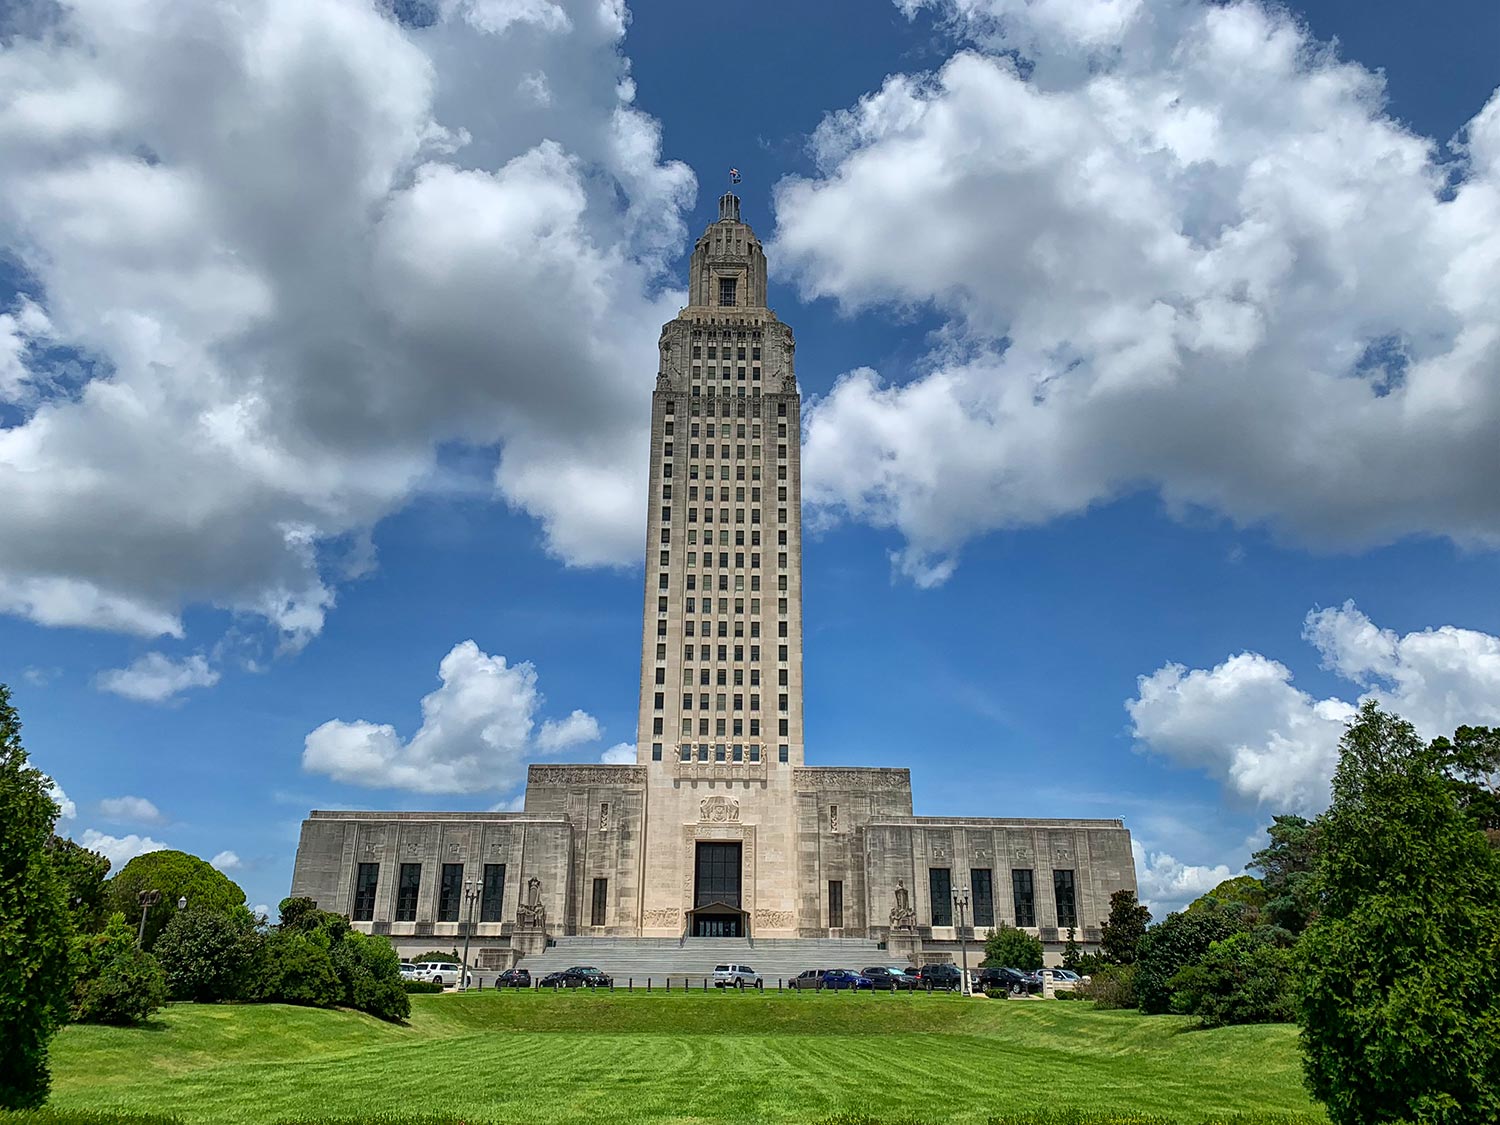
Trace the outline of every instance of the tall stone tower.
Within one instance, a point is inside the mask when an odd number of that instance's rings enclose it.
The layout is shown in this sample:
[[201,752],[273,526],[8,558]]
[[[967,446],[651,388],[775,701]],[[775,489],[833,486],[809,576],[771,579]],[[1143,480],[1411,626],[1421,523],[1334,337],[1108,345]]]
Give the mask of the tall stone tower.
[[690,304],[661,332],[659,372],[653,397],[642,666],[637,746],[639,763],[720,767],[732,777],[803,764],[803,736],[799,399],[794,377],[794,335],[766,305],[767,267],[761,244],[741,218],[739,197],[727,192],[719,201],[719,217],[698,240],[690,260]]
[[646,773],[646,842],[640,860],[640,932],[671,935],[684,932],[684,901],[691,904],[685,932],[702,935],[794,934],[798,915],[795,769],[804,763],[803,725],[799,397],[794,376],[794,335],[767,306],[767,264],[760,242],[740,217],[740,198],[729,192],[719,199],[719,217],[696,242],[690,264],[690,303],[661,332],[659,369],[653,400],[638,758]]

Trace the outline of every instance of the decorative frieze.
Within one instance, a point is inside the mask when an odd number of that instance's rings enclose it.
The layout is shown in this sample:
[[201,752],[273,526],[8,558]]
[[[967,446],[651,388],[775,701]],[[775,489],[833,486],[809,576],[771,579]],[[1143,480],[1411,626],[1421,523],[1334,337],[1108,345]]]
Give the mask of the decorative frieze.
[[706,796],[700,802],[700,821],[711,823],[738,823],[740,819],[740,805],[738,799],[722,796]]
[[645,767],[637,766],[602,765],[531,765],[528,772],[528,785],[557,787],[620,786],[644,786],[647,774]]
[[791,928],[795,920],[794,914],[789,911],[758,909],[753,914],[754,926],[777,929]]
[[910,770],[899,768],[867,768],[800,767],[793,770],[793,784],[796,789],[826,789],[865,790],[878,789],[897,790],[910,788]]

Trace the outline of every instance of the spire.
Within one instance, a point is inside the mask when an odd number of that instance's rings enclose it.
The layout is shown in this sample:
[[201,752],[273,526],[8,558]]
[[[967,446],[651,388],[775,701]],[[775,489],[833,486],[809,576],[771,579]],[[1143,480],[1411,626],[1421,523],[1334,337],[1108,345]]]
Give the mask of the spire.
[[719,198],[719,222],[740,222],[740,199],[731,191],[727,191]]

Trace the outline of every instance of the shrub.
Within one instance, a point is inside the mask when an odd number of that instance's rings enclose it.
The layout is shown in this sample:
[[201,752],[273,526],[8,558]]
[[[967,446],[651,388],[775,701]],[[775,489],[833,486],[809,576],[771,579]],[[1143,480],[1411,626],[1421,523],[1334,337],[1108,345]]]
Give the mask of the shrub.
[[1174,1010],[1198,1016],[1204,1027],[1254,1023],[1289,1022],[1295,1017],[1292,989],[1292,954],[1287,945],[1290,936],[1281,930],[1264,929],[1252,932],[1236,934],[1214,943],[1200,961],[1179,971],[1171,980]]
[[400,1022],[410,1015],[410,1003],[399,975],[399,958],[388,940],[383,937],[372,937],[351,930],[332,950],[332,960],[344,989],[344,1004],[389,1021]]
[[109,859],[64,837],[53,835],[48,845],[48,854],[65,887],[65,899],[69,906],[74,933],[94,933],[103,929],[108,919],[110,898],[107,880],[110,864]]
[[459,962],[460,958],[457,949],[449,952],[437,951],[428,951],[416,957],[409,959],[411,963],[418,964],[426,962]]
[[444,987],[432,981],[406,980],[401,982],[405,994],[439,994],[444,991]]
[[1002,924],[994,930],[985,942],[985,957],[982,964],[986,966],[1007,967],[1029,970],[1040,969],[1043,965],[1043,947],[1039,939],[1019,929]]
[[139,892],[152,890],[160,892],[159,902],[148,908],[144,947],[151,950],[157,938],[176,914],[178,900],[185,897],[190,908],[221,913],[234,913],[244,908],[245,896],[241,888],[222,873],[200,858],[180,851],[166,849],[143,854],[129,861],[109,882],[112,909],[133,920],[140,918]]
[[1161,924],[1146,932],[1137,945],[1134,985],[1140,1010],[1149,1014],[1160,1014],[1172,1010],[1172,979],[1184,968],[1200,960],[1213,942],[1230,936],[1241,928],[1239,904],[1225,905],[1212,898],[1191,912],[1170,914]]
[[203,1003],[242,998],[246,991],[260,940],[254,929],[254,918],[246,908],[232,913],[190,908],[176,914],[161,933],[154,951],[165,972],[168,990],[172,998]]
[[1097,1009],[1125,1009],[1137,1007],[1138,1001],[1135,989],[1136,966],[1132,965],[1104,966],[1093,973],[1090,981],[1080,985],[1078,991],[1080,998],[1092,1000]]
[[143,1022],[164,1004],[167,997],[165,977],[155,958],[136,946],[136,935],[121,913],[110,916],[103,933],[74,937],[72,958],[75,975],[70,1013],[76,1022],[133,1026]]
[[1299,1001],[1307,1083],[1337,1125],[1416,1121],[1445,1125],[1476,1125],[1500,1121],[1500,859],[1456,802],[1447,771],[1454,766],[1446,739],[1425,747],[1411,726],[1367,702],[1342,739],[1331,807],[1321,820],[1320,858],[1315,880],[1319,914],[1299,942]]
[[264,1001],[333,1008],[343,1000],[344,991],[327,946],[307,934],[294,932],[277,932],[266,936],[257,961],[252,997]]
[[0,1108],[24,1108],[41,1104],[46,1099],[50,1083],[47,1061],[50,1040],[66,1017],[69,973],[69,921],[63,883],[47,852],[59,810],[51,797],[52,782],[31,765],[20,739],[20,722],[5,685],[0,684],[0,952]]

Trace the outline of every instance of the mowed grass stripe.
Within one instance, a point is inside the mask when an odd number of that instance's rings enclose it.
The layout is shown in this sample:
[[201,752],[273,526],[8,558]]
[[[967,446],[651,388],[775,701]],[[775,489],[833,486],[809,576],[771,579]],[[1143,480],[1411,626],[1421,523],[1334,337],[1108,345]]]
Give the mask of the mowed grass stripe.
[[981,1122],[994,1113],[1067,1107],[1166,1113],[1191,1122],[1213,1113],[1265,1110],[1307,1112],[1312,1108],[1301,1088],[1294,1028],[1270,1027],[1190,1031],[1186,1020],[1091,1010],[1082,1005],[994,1002],[936,998],[542,995],[417,996],[411,1027],[393,1027],[353,1014],[268,1006],[172,1006],[152,1031],[69,1027],[54,1049],[55,1106],[171,1112],[190,1122],[269,1123],[288,1118],[398,1112],[459,1114],[495,1122],[805,1122],[849,1111],[943,1122]]

